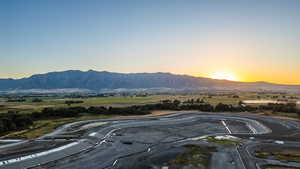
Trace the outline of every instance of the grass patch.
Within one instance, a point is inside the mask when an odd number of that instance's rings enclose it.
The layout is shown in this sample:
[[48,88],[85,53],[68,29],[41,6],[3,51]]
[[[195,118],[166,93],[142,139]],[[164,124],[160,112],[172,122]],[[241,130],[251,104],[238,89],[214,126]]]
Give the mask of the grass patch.
[[216,150],[215,148],[203,147],[202,147],[195,145],[187,145],[185,146],[187,150],[183,153],[176,156],[176,158],[170,161],[169,160],[169,165],[181,165],[185,166],[202,167],[208,167],[211,156],[210,152],[215,152]]
[[227,146],[237,146],[241,144],[239,143],[241,142],[232,140],[224,139],[216,139],[212,137],[208,137],[204,139],[205,141],[213,143],[222,145]]
[[288,152],[256,152],[255,155],[258,159],[259,158],[268,159],[269,158],[277,160],[283,162],[296,162],[300,163],[300,152],[286,151]]

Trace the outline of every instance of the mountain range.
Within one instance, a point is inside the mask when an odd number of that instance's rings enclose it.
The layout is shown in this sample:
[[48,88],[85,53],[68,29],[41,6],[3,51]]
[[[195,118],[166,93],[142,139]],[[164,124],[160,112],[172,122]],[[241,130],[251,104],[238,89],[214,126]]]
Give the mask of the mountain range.
[[263,82],[241,82],[222,80],[211,79],[209,78],[197,77],[186,75],[179,75],[175,74],[158,72],[159,73],[116,73],[104,71],[98,71],[90,70],[88,71],[72,70],[60,72],[52,72],[44,74],[37,74],[27,78],[17,79],[0,79],[0,91],[6,91],[31,90],[36,89],[41,90],[76,89],[100,92],[101,91],[105,91],[123,89],[123,90],[144,89],[161,89],[184,90],[225,90],[257,91],[300,91],[300,85],[286,85]]

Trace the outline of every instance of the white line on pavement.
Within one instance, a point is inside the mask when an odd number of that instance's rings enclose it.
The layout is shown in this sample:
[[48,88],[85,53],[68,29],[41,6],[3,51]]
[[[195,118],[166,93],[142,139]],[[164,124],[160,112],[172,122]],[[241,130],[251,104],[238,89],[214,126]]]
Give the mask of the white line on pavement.
[[236,150],[240,160],[243,167],[243,169],[247,169],[246,168],[243,161],[239,151],[238,152],[238,148],[236,148]]
[[227,130],[229,133],[229,134],[233,134],[232,133],[226,124],[224,120],[221,121],[221,122]]
[[117,164],[118,160],[115,160],[112,166],[115,166]]
[[18,162],[26,160],[35,158],[37,157],[46,155],[52,153],[57,152],[62,150],[73,146],[78,144],[78,142],[74,142],[69,144],[56,148],[46,151],[34,154],[29,155],[16,158],[3,161],[0,161],[0,166],[4,165]]

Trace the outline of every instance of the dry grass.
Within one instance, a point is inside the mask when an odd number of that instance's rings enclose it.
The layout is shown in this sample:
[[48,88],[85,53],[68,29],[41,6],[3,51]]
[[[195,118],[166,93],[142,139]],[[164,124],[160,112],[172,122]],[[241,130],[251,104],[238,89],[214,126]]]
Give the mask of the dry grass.
[[265,169],[300,169],[299,167],[290,167],[284,166],[272,165],[268,165],[263,168]]
[[281,152],[259,152],[255,153],[255,156],[259,158],[263,158],[265,159],[270,158],[283,162],[295,162],[300,163],[300,152],[294,151],[283,151]]

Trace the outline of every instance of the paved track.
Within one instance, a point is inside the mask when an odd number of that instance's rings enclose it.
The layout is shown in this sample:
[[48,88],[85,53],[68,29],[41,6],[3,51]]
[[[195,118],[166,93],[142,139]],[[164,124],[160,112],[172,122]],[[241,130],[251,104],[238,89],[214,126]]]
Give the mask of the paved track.
[[[256,144],[267,140],[270,142],[279,139],[291,141],[299,139],[297,134],[300,130],[300,123],[287,120],[281,120],[273,118],[250,115],[239,115],[220,113],[195,113],[180,113],[162,116],[143,118],[114,119],[85,121],[68,124],[61,127],[52,133],[39,138],[37,141],[41,141],[48,142],[47,138],[51,138],[62,137],[79,131],[84,133],[80,138],[74,139],[70,144],[70,141],[63,146],[32,152],[28,151],[21,155],[15,154],[11,156],[0,157],[0,168],[10,169],[33,168],[77,169],[87,168],[91,169],[95,168],[99,169],[104,168],[143,169],[150,166],[158,166],[154,161],[144,159],[156,159],[163,152],[171,154],[180,149],[179,145],[190,143],[195,143],[192,138],[208,135],[224,135],[231,134],[246,139],[250,137],[255,137],[255,141],[249,141],[249,145],[254,143]],[[255,150],[255,147],[247,148],[248,143],[236,149],[226,149],[218,153],[214,153],[210,168],[231,169],[256,169],[260,164],[264,164],[265,161],[254,158],[248,153],[249,149]],[[104,125],[87,130],[81,131],[80,126],[98,122],[107,122]],[[4,151],[13,151],[14,145],[4,149],[0,149],[5,155]]]

